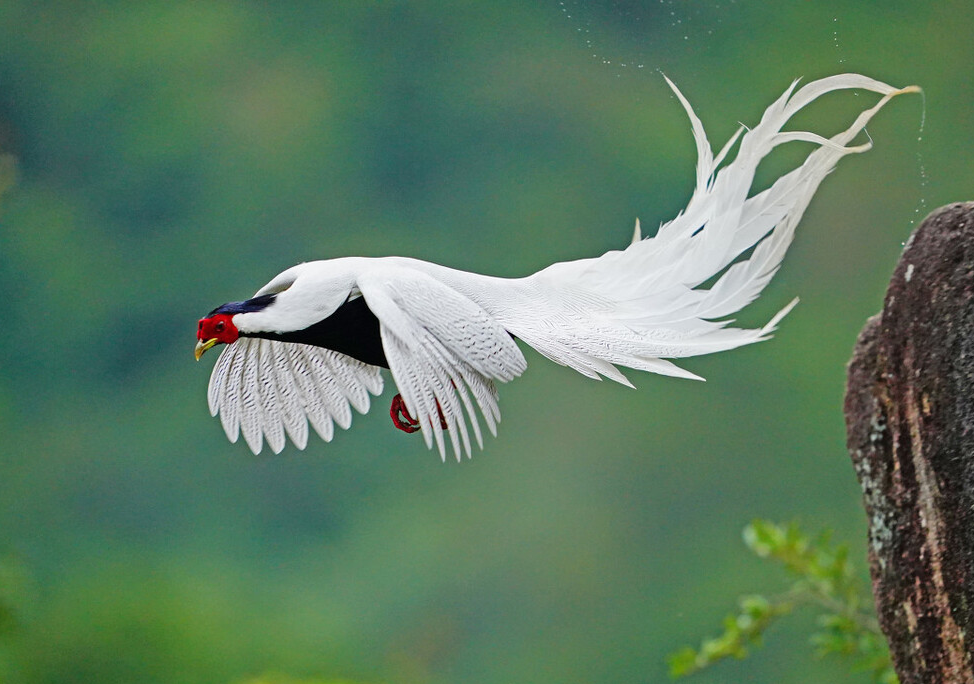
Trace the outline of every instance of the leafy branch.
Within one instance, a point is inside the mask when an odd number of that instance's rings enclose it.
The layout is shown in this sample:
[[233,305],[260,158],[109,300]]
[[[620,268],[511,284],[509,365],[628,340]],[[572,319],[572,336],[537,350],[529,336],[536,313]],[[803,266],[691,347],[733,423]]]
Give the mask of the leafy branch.
[[777,596],[750,595],[739,598],[738,609],[723,620],[723,634],[703,641],[699,649],[686,647],[670,655],[668,661],[671,677],[678,678],[692,674],[727,658],[743,659],[750,649],[761,645],[764,633],[775,620],[803,606],[811,606],[819,610],[819,629],[812,634],[811,641],[818,655],[838,654],[851,658],[854,671],[869,672],[877,684],[899,684],[891,663],[888,648],[872,610],[870,596],[863,589],[848,558],[846,545],[833,545],[830,532],[826,531],[814,539],[809,537],[794,523],[784,526],[757,519],[745,528],[743,534],[745,544],[758,556],[779,562],[793,579],[790,587]]

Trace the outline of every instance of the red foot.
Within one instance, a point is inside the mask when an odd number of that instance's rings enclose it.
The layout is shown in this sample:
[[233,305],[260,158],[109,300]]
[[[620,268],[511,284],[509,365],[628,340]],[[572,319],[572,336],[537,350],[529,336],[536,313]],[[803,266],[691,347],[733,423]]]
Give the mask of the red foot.
[[390,410],[390,415],[396,428],[408,433],[412,433],[420,430],[419,422],[410,415],[400,394],[398,394],[393,398]]
[[[393,398],[390,410],[390,415],[395,427],[407,433],[414,433],[420,429],[420,425],[419,421],[411,416],[400,394],[398,394]],[[442,430],[447,430],[448,426],[443,415],[438,401],[436,402]]]

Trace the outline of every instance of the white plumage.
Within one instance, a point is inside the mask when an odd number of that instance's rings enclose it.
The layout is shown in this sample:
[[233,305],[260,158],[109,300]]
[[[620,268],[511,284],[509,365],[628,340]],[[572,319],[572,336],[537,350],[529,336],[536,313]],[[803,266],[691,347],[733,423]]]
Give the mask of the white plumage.
[[[226,348],[212,372],[208,395],[211,414],[220,416],[229,440],[236,441],[240,432],[256,454],[265,439],[274,452],[280,452],[288,436],[299,449],[307,446],[308,422],[325,441],[332,439],[334,426],[349,428],[353,408],[364,414],[383,385],[379,367],[321,347],[248,335],[278,335],[307,328],[331,316],[340,306],[360,296],[378,320],[383,354],[410,414],[416,417],[428,448],[434,444],[445,460],[445,432],[457,457],[471,453],[471,438],[483,447],[478,412],[493,435],[500,418],[495,381],[507,382],[525,371],[526,362],[512,335],[553,361],[593,378],[604,376],[631,386],[618,366],[685,378],[697,378],[668,360],[721,351],[766,339],[794,301],[760,329],[730,329],[722,319],[754,301],[778,269],[803,212],[821,181],[844,155],[869,149],[870,143],[848,146],[875,113],[894,96],[917,88],[897,89],[861,75],[846,74],[814,81],[795,91],[795,83],[767,109],[760,123],[749,130],[742,127],[714,157],[699,119],[675,85],[670,84],[688,114],[697,148],[696,187],[685,211],[661,227],[655,236],[641,240],[638,222],[632,245],[596,258],[557,263],[523,279],[505,279],[464,272],[409,258],[344,258],[299,264],[276,277],[255,296],[277,294],[272,303],[261,310],[239,312],[231,317],[241,337]],[[824,93],[853,88],[876,92],[883,97],[831,140],[809,132],[782,132],[782,128],[794,114]],[[757,165],[775,146],[794,140],[817,144],[802,164],[758,194],[748,197]],[[720,167],[738,138],[741,142],[733,162]],[[719,275],[711,287],[700,286]]]

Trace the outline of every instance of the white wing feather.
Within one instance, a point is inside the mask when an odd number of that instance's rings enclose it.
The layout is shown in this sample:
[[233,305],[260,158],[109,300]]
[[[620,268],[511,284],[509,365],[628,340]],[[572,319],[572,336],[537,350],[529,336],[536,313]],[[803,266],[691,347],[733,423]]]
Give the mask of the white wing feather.
[[219,415],[230,442],[236,442],[241,431],[253,453],[260,453],[264,439],[276,454],[285,446],[285,433],[298,448],[305,448],[308,436],[308,421],[324,441],[330,441],[334,434],[333,422],[347,430],[353,418],[350,405],[363,414],[369,410],[370,395],[381,395],[383,384],[380,369],[330,350],[265,339],[242,337],[223,351],[215,366],[210,381],[208,398],[211,415]]
[[508,332],[476,303],[428,274],[403,266],[387,266],[381,269],[372,269],[359,276],[358,285],[371,310],[379,320],[383,347],[393,377],[410,413],[419,420],[421,430],[428,447],[435,441],[441,457],[445,459],[445,447],[441,417],[446,426],[454,453],[459,461],[463,453],[471,455],[471,444],[464,410],[469,420],[477,442],[482,448],[482,438],[478,420],[468,393],[472,393],[490,430],[494,434],[499,416],[494,380],[509,381],[526,370],[525,358]]

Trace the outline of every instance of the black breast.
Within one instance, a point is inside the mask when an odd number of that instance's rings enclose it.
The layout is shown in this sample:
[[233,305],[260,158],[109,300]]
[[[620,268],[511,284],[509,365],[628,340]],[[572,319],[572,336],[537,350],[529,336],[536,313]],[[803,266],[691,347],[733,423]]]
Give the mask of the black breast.
[[381,343],[378,320],[368,307],[364,297],[360,296],[343,304],[333,314],[321,321],[303,330],[284,333],[254,333],[249,336],[311,345],[326,348],[347,355],[365,363],[388,368],[388,364]]

